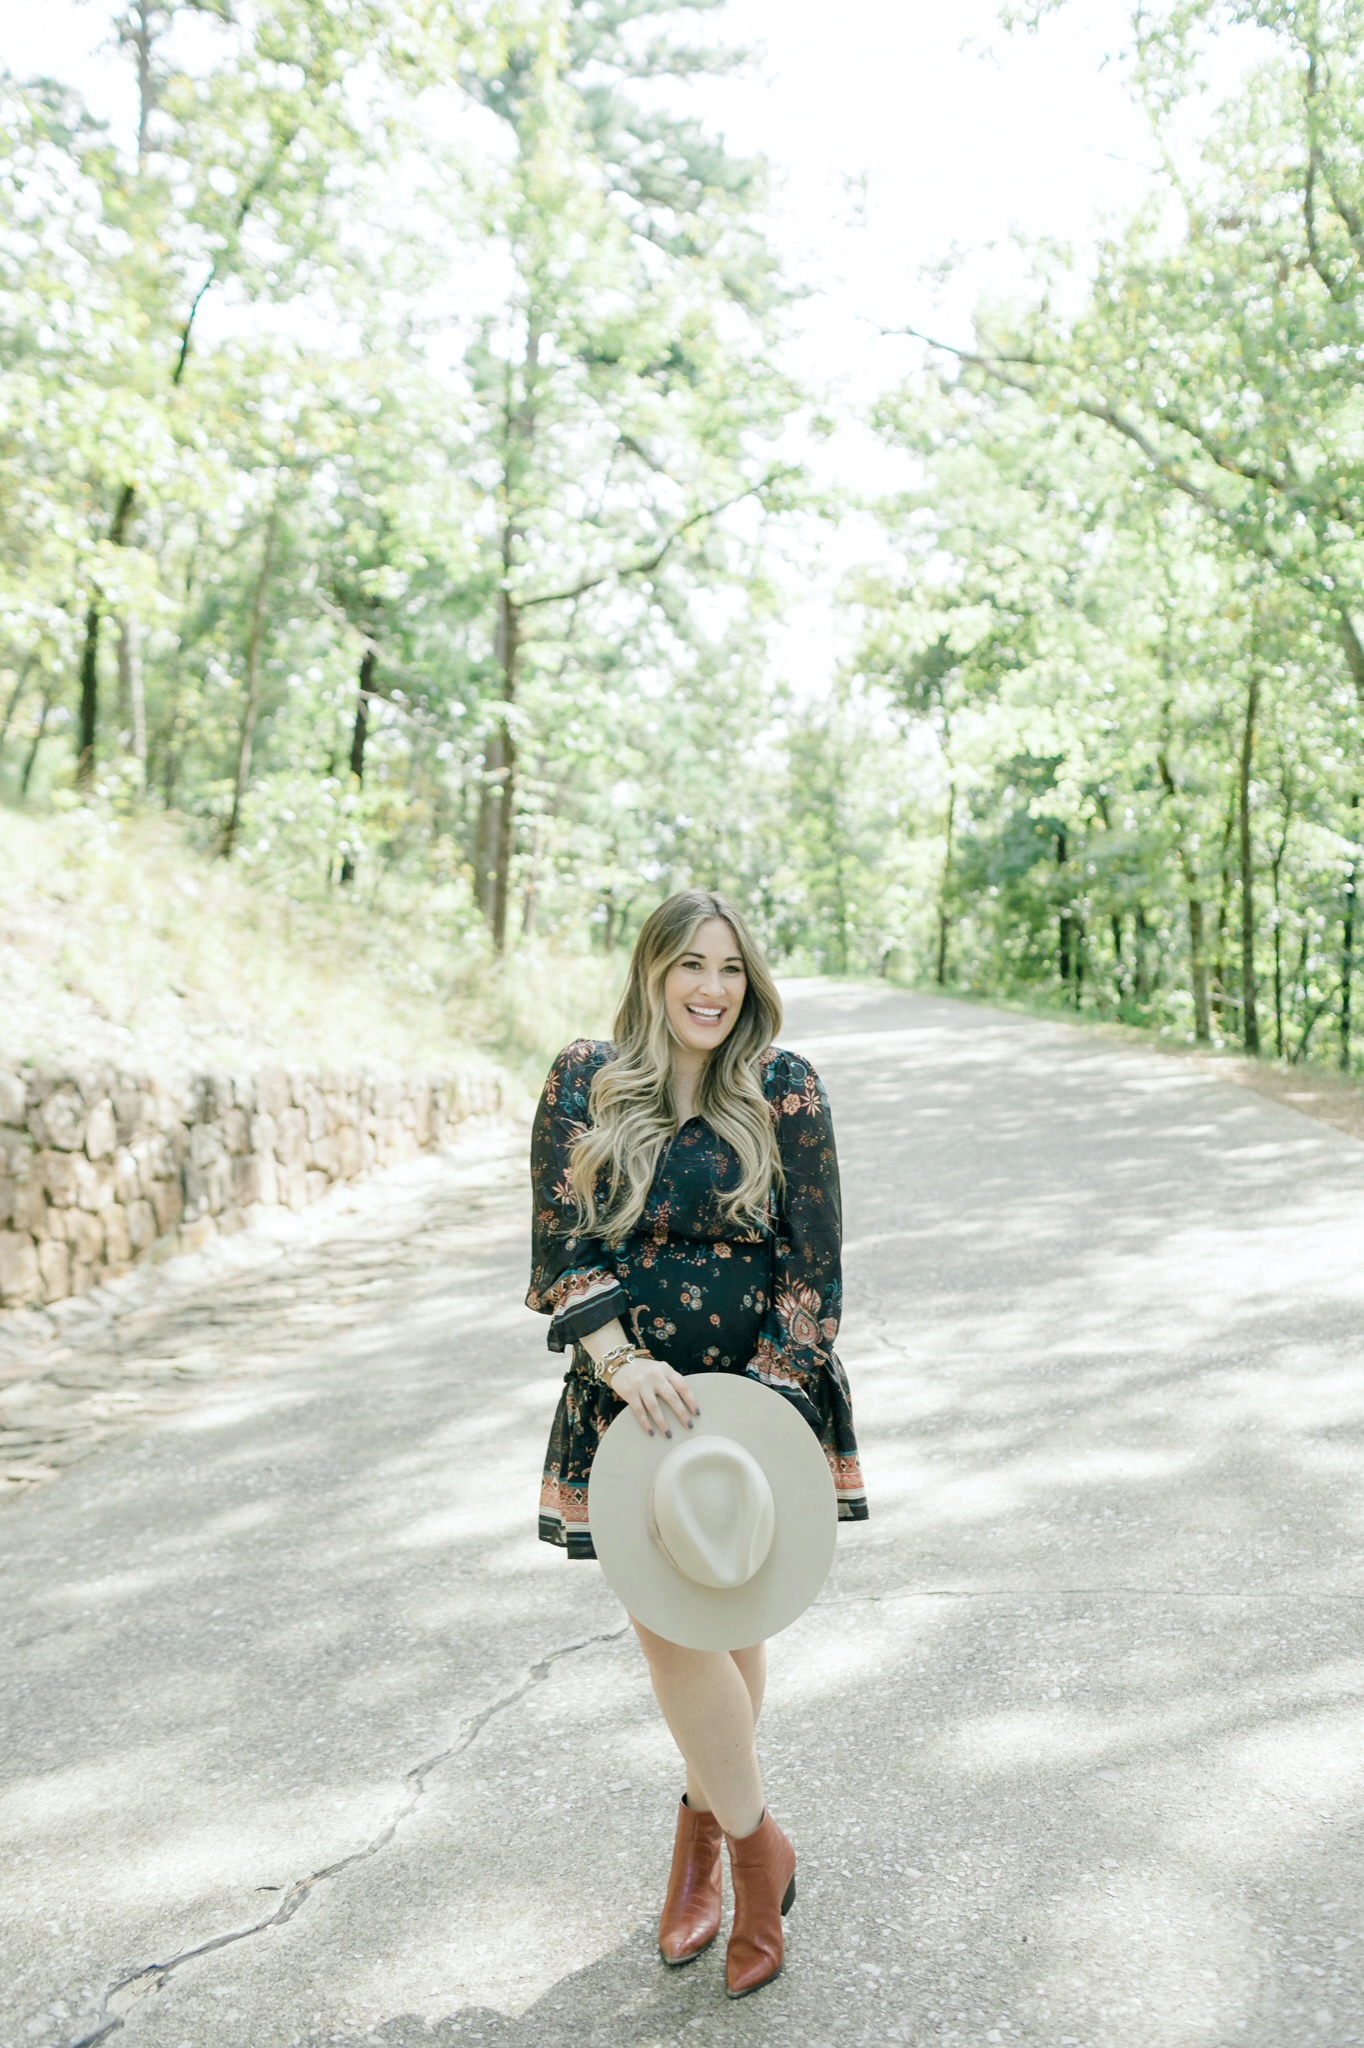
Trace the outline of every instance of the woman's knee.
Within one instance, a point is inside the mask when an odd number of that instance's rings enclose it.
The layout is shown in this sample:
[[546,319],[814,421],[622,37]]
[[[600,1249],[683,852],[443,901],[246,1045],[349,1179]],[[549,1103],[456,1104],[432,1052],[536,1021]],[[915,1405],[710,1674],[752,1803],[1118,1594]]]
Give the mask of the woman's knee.
[[717,1665],[724,1654],[687,1648],[658,1635],[631,1616],[632,1622],[651,1668],[661,1673],[681,1675],[697,1675]]

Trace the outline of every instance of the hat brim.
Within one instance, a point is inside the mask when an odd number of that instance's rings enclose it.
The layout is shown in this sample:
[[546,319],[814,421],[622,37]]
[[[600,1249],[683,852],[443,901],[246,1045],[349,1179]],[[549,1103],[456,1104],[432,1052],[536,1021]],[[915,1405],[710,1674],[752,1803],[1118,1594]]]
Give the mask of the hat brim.
[[731,1650],[755,1645],[786,1628],[816,1598],[832,1564],[837,1532],[837,1502],[827,1459],[810,1426],[781,1395],[739,1374],[691,1375],[688,1383],[700,1406],[694,1432],[728,1437],[742,1444],[761,1464],[773,1493],[774,1537],[765,1563],[743,1587],[721,1590],[700,1586],[677,1570],[649,1533],[649,1497],[655,1471],[677,1441],[646,1435],[629,1409],[622,1410],[605,1433],[594,1456],[589,1483],[589,1521],[594,1547],[606,1578],[631,1615],[663,1639],[697,1650]]

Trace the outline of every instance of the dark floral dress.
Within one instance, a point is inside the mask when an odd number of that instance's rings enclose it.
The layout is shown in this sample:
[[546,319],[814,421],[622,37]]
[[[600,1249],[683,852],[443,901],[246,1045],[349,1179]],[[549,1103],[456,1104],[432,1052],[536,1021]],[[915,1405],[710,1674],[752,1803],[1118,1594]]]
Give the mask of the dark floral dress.
[[685,1124],[662,1154],[644,1213],[622,1243],[572,1235],[576,1213],[566,1174],[575,1133],[590,1121],[590,1090],[595,1073],[615,1055],[611,1043],[579,1039],[555,1060],[540,1100],[532,1136],[533,1266],[527,1306],[551,1316],[548,1348],[573,1354],[549,1439],[541,1496],[539,1536],[574,1556],[592,1557],[587,1485],[597,1444],[621,1405],[592,1375],[589,1358],[577,1340],[618,1317],[637,1343],[684,1374],[733,1370],[777,1389],[797,1406],[821,1440],[832,1470],[841,1520],[866,1520],[867,1511],[846,1376],[833,1348],[841,1311],[841,1214],[837,1163],[827,1095],[810,1062],[776,1047],[763,1056],[762,1083],[776,1127],[785,1180],[772,1231],[760,1233],[723,1220],[719,1198],[737,1183],[740,1168],[732,1150],[699,1115]]

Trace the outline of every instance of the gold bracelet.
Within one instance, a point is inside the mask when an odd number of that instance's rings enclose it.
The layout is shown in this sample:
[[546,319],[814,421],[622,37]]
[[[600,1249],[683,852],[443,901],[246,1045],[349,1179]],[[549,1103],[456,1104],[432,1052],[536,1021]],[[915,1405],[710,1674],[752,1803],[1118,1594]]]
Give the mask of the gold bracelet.
[[634,1346],[627,1342],[615,1346],[593,1363],[593,1373],[598,1382],[614,1391],[613,1383],[615,1375],[634,1355]]
[[621,1368],[638,1354],[637,1347],[632,1343],[626,1342],[615,1346],[600,1359],[593,1361],[593,1375],[598,1382],[614,1392],[614,1378]]

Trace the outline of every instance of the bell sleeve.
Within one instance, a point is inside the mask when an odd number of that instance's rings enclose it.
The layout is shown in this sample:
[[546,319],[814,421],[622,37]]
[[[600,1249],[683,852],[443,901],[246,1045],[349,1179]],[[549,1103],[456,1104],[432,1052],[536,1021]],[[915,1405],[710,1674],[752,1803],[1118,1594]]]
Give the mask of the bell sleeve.
[[747,1367],[748,1374],[805,1404],[822,1420],[828,1405],[830,1379],[841,1385],[843,1372],[833,1353],[842,1307],[840,1186],[832,1122],[827,1094],[813,1066],[794,1055],[780,1052],[765,1078],[765,1090],[773,1113],[785,1184],[776,1203],[773,1298],[765,1314],[755,1354]]
[[590,1041],[579,1041],[562,1051],[551,1068],[534,1118],[530,1166],[533,1194],[531,1277],[526,1306],[551,1318],[546,1341],[551,1352],[569,1351],[580,1338],[618,1318],[627,1319],[630,1305],[607,1246],[601,1238],[576,1234],[576,1206],[567,1174],[574,1138],[589,1123],[592,1077],[611,1051]]

